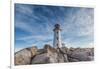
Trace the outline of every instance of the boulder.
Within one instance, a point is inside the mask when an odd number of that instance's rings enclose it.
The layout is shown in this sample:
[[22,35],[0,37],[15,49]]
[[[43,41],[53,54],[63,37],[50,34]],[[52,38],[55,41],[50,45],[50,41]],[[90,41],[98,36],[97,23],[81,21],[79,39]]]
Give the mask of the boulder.
[[29,48],[31,52],[32,57],[34,57],[37,53],[38,50],[36,46],[31,47]]
[[38,48],[37,55],[42,54],[48,52],[44,49],[39,49]]
[[22,50],[15,53],[15,58],[14,56],[15,60],[14,58],[15,62],[15,65],[22,65],[31,64],[31,58],[35,56],[37,53],[37,48],[35,47],[32,47],[23,49]]
[[32,64],[42,64],[49,63],[49,56],[48,58],[47,53],[43,53],[45,54],[42,54],[35,56],[33,60],[32,59]]
[[68,48],[64,47],[60,48],[54,48],[51,46],[47,44],[43,47],[45,48],[39,49],[38,49],[35,47],[31,47],[23,49],[15,53],[15,65],[20,65],[35,64],[40,64],[53,63],[57,63],[72,62],[87,61],[95,60],[94,59],[94,48]]
[[74,58],[69,58],[69,62],[79,62],[79,60]]
[[31,59],[31,52],[29,50],[25,49],[24,49],[16,53],[15,54],[15,65],[23,65],[30,64],[30,59],[31,61],[30,57]]
[[38,51],[38,55],[35,56],[32,61],[32,64],[38,64],[51,63],[56,63],[57,61],[57,53],[56,49],[52,48],[51,46],[46,44],[43,49],[39,49]]
[[[81,49],[76,49],[76,50],[70,51],[68,52],[69,61],[74,62],[74,60],[77,61],[78,60],[78,61],[90,61],[93,60],[93,56],[90,54],[92,52],[88,50],[84,49],[81,50]],[[75,59],[73,60],[73,59]]]
[[46,44],[44,47],[44,49],[41,49],[37,52],[43,52],[39,54],[34,57],[32,61],[32,64],[38,64],[51,63],[57,63],[64,62],[68,62],[67,54],[65,54],[66,52],[65,51],[63,52],[64,51],[59,49],[61,48],[57,49],[56,49],[52,47],[51,46]]

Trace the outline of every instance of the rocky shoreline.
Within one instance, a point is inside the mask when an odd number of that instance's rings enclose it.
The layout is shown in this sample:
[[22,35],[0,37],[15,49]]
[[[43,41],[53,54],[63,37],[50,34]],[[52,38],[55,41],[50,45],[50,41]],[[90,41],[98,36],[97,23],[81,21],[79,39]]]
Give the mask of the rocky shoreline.
[[65,47],[59,48],[56,49],[51,46],[46,44],[43,49],[39,49],[36,47],[35,46],[28,48],[23,49],[15,53],[14,56],[15,65],[27,65],[36,64],[40,64],[55,63],[62,63],[66,62],[64,63],[73,62],[88,61],[93,61],[94,59],[94,48],[69,48]]

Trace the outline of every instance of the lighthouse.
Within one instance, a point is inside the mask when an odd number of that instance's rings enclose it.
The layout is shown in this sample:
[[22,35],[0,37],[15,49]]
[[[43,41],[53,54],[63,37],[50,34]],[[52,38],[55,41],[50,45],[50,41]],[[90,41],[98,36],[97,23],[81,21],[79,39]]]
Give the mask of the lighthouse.
[[54,28],[55,27],[53,30],[54,32],[54,39],[53,44],[54,48],[61,48],[62,47],[61,36],[61,29],[59,24],[55,24]]

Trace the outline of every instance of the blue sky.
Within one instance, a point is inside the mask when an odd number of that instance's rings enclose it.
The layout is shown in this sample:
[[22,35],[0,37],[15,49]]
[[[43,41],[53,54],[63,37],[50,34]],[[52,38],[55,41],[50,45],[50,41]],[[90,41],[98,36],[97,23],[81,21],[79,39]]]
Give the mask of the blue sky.
[[63,43],[65,43],[66,47],[93,47],[94,35],[94,9],[92,8],[76,7],[69,7],[57,6],[41,5],[24,4],[15,4],[15,36],[15,51],[17,51],[24,48],[33,46],[37,46],[38,48],[42,48],[45,44],[49,44],[52,45],[53,43],[53,34],[54,25],[57,23],[61,25],[61,29],[62,29],[61,35]]

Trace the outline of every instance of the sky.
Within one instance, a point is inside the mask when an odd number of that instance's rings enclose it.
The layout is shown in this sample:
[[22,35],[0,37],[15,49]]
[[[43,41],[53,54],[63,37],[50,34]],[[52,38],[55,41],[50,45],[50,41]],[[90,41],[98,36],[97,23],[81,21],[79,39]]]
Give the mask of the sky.
[[21,50],[21,49],[33,46],[37,46],[39,48],[43,48],[45,44],[51,44],[49,45],[53,46],[53,39],[54,31],[53,33],[54,25],[56,24],[60,24],[62,30],[61,33],[61,39],[63,43],[64,43],[66,47],[93,47],[94,37],[94,10],[93,8],[79,7],[73,7],[65,6],[67,7],[62,6],[58,6],[42,5],[24,4],[20,4],[16,3],[15,5],[14,14],[14,25],[15,31],[14,29],[15,35],[15,51]]

